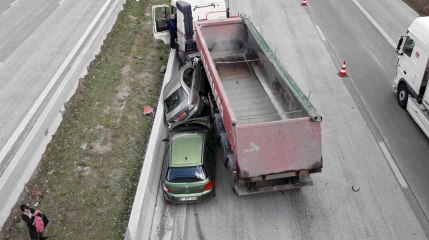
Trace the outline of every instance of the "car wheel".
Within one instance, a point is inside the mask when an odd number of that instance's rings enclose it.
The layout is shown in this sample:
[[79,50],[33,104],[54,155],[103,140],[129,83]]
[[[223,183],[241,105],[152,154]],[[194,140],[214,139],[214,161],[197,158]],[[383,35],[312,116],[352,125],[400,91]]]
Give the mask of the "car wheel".
[[165,204],[170,204],[170,203],[166,197],[164,195],[163,198]]
[[397,100],[400,107],[404,109],[406,108],[408,99],[409,93],[407,86],[405,83],[401,83],[398,88],[397,93]]

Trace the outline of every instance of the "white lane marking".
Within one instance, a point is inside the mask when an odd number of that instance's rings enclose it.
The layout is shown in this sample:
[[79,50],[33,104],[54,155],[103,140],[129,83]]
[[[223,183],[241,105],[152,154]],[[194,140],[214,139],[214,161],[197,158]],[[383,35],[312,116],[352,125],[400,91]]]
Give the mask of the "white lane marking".
[[376,21],[363,7],[357,0],[352,0],[352,1],[360,10],[368,19],[374,26],[384,37],[393,48],[396,48],[396,44],[395,43],[386,32]]
[[60,5],[66,0],[62,0],[59,2],[59,6]]
[[383,142],[379,142],[380,147],[388,162],[398,181],[402,188],[407,188],[408,186],[408,185],[405,180],[397,165],[393,159],[385,143]]
[[60,67],[51,79],[47,86],[39,96],[23,119],[9,139],[0,152],[0,162],[2,162],[17,140],[39,108],[53,87],[59,79],[60,75],[63,73],[70,62],[92,30],[112,0],[107,0],[103,7],[100,10],[77,43],[64,61]]
[[174,224],[172,240],[182,240],[184,239],[184,235],[186,219],[186,215],[187,205],[185,204],[180,205],[176,206],[176,214]]
[[316,29],[320,36],[322,40],[326,42],[327,41],[319,25],[315,25]]

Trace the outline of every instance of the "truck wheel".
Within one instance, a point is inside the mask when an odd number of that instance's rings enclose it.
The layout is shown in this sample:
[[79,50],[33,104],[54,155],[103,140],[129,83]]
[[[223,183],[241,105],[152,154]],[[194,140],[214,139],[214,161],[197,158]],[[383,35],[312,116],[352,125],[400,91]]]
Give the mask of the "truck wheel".
[[219,113],[215,113],[213,117],[214,117],[215,127],[217,136],[218,135],[219,135],[223,132],[225,132],[225,130],[222,119],[221,115]]
[[409,92],[406,84],[402,83],[398,86],[397,95],[397,100],[400,107],[404,109],[406,108],[409,94]]
[[225,159],[226,159],[226,164],[225,164],[227,168],[230,172],[235,171],[236,167],[235,166],[235,158],[234,154],[228,154]]
[[[228,154],[230,154],[232,152],[230,143],[229,141],[226,133],[221,133],[219,139],[219,143],[221,151],[221,157],[226,160]],[[225,165],[225,162],[224,163]]]

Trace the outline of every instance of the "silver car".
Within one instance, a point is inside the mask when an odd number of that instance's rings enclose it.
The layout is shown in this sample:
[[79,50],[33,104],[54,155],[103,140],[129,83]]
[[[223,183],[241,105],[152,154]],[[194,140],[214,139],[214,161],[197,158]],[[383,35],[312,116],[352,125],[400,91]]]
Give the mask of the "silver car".
[[164,99],[165,121],[168,123],[178,122],[198,116],[203,110],[205,106],[205,98],[203,95],[205,78],[206,78],[204,70],[202,66],[197,64],[195,68],[190,61],[179,70],[179,74],[175,77],[165,86],[163,94]]

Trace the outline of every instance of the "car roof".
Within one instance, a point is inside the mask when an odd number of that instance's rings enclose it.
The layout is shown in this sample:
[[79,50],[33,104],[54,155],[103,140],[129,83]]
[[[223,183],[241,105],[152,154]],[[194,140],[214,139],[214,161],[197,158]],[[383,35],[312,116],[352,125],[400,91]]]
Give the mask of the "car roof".
[[171,142],[170,163],[170,167],[183,167],[201,165],[203,160],[204,133],[192,132],[183,132],[177,133],[172,135]]
[[180,87],[181,87],[181,75],[184,70],[191,67],[193,63],[189,62],[181,68],[176,74],[176,75],[171,78],[169,82],[165,85],[163,92],[163,99],[164,101]]

